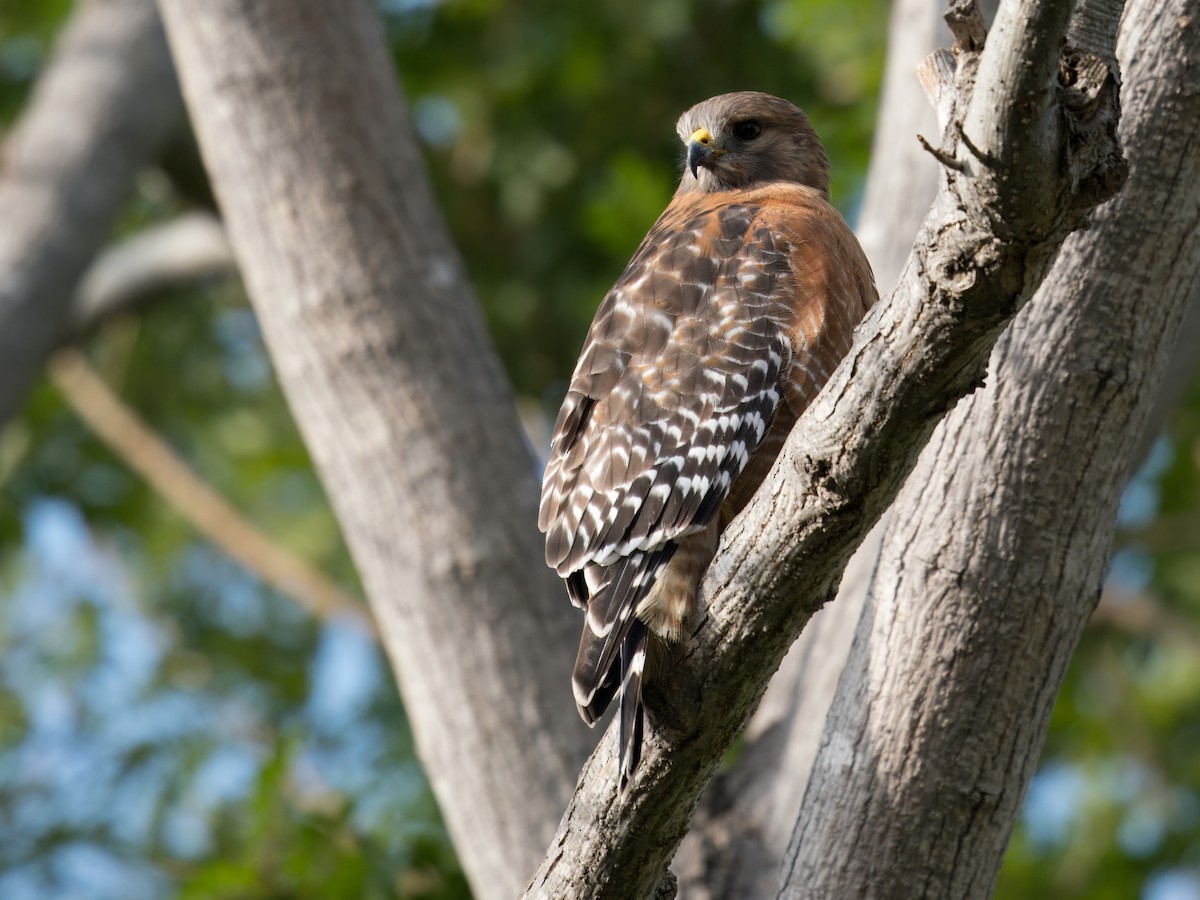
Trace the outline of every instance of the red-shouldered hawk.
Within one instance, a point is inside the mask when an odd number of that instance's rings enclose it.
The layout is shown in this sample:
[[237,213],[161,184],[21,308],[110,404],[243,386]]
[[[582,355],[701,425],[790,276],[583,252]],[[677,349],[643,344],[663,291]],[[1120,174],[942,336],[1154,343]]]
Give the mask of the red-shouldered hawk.
[[539,526],[546,534],[546,560],[566,581],[569,597],[587,612],[572,683],[584,721],[594,724],[620,689],[620,787],[624,793],[639,762],[643,723],[641,687],[648,631],[676,641],[695,612],[698,587],[723,529],[761,484],[792,426],[851,346],[853,330],[878,297],[868,261],[848,226],[829,202],[829,165],[821,143],[804,114],[791,103],[763,93],[743,92],[712,97],[684,113],[676,128],[687,149],[687,164],[677,191],[596,313],[556,423],[541,496]]

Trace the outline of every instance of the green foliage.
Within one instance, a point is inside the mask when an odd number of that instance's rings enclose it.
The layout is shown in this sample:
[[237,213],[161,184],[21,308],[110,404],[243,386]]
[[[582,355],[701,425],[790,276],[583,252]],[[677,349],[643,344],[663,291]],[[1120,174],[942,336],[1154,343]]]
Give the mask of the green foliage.
[[9,122],[14,118],[24,100],[26,94],[44,63],[48,48],[71,7],[70,0],[30,0],[30,2],[8,3],[0,10],[0,122]]

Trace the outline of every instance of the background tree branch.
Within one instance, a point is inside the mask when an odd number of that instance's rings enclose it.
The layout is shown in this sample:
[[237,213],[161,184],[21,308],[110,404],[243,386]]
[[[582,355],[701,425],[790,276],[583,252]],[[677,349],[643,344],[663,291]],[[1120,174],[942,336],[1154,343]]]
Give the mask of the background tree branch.
[[573,709],[568,685],[571,659],[556,649],[574,645],[578,623],[557,579],[544,565],[542,540],[536,529],[536,472],[503,375],[427,183],[375,14],[366,1],[335,5],[315,0],[245,3],[164,1],[161,5],[192,121],[280,381],[338,515],[399,681],[418,749],[477,897],[510,898],[536,863],[592,739]]
[[[731,526],[704,583],[708,614],[646,699],[656,721],[637,786],[626,804],[618,804],[611,789],[616,755],[613,728],[590,759],[550,849],[526,896],[637,897],[651,893],[683,833],[699,792],[758,701],[769,677],[811,614],[831,596],[849,555],[893,497],[934,426],[953,403],[979,383],[991,345],[1039,283],[1066,234],[1080,225],[1089,210],[1117,190],[1126,171],[1114,138],[1117,107],[1115,72],[1077,72],[1066,59],[1066,88],[1055,88],[1066,16],[1032,14],[1045,32],[986,48],[979,59],[987,100],[972,92],[977,50],[961,46],[956,88],[967,113],[985,102],[1000,110],[1017,96],[1028,106],[1026,117],[1001,116],[997,127],[987,119],[969,148],[954,128],[946,134],[957,161],[923,226],[899,287],[861,326],[855,347],[792,434],[783,455],[751,507]],[[1055,174],[1052,189],[1027,196],[1023,205],[1004,195],[1022,180],[1008,178],[1007,161],[1017,156],[1026,165],[1037,159]],[[1003,94],[1002,64],[988,55],[1026,53],[1033,47],[1052,56],[1029,64],[1049,80],[1043,91],[1033,90],[1033,75],[1012,80],[1013,97]],[[984,198],[1011,212],[1009,221],[992,219]],[[1097,100],[1084,106],[1076,91]],[[1065,129],[1073,129],[1070,150]]]
[[0,306],[0,425],[7,421],[21,405],[49,353],[66,333],[77,281],[110,230],[140,168],[156,154],[180,119],[178,90],[156,10],[151,0],[89,0],[81,3],[59,39],[52,61],[39,80],[25,112],[5,143],[0,181]]
[[319,618],[340,618],[377,638],[374,624],[360,603],[322,573],[276,542],[240,515],[222,496],[203,482],[180,457],[110,390],[78,350],[71,348],[60,350],[50,361],[50,376],[76,414],[129,466],[209,540],[224,552]]
[[193,212],[183,214],[167,222],[149,227],[113,245],[98,256],[83,276],[70,313],[69,332],[77,337],[94,328],[104,319],[118,314],[154,297],[165,288],[220,275],[236,274],[236,264],[222,225],[210,212]]
[[1152,409],[1185,305],[1195,286],[1200,220],[1200,90],[1194,65],[1197,3],[1181,0],[1134,0],[1125,14],[1120,49],[1124,72],[1122,137],[1131,161],[1130,182],[1120,196],[1099,211],[1091,228],[1070,238],[1042,289],[994,352],[988,387],[957,407],[940,427],[895,505],[871,591],[871,616],[865,616],[841,681],[786,863],[782,893],[784,897],[859,896],[920,896],[989,897],[1024,792],[1035,768],[1051,709],[1072,651],[1100,591],[1121,490],[1140,457],[1141,434]]

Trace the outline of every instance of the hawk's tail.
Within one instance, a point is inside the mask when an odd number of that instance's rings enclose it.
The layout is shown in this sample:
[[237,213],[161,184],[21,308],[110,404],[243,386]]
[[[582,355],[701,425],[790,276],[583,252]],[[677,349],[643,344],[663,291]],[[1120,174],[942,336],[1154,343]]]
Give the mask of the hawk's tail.
[[619,718],[619,790],[622,797],[626,794],[640,761],[644,729],[644,711],[641,692],[648,638],[648,628],[642,621],[634,619],[620,645],[618,660],[608,670],[603,680],[593,694],[592,703],[579,709],[587,722],[592,725],[600,717],[615,695],[620,691]]
[[626,795],[640,761],[642,746],[644,722],[644,711],[642,701],[642,681],[647,647],[648,629],[640,620],[635,620],[622,644],[620,664],[621,687],[619,745],[619,792],[622,797]]
[[673,541],[646,553],[636,553],[619,563],[601,570],[592,586],[593,592],[586,602],[587,615],[573,674],[573,690],[581,715],[589,725],[594,725],[619,691],[620,761],[620,791],[624,794],[640,761],[644,722],[641,691],[649,627],[633,614],[678,548]]
[[674,554],[677,545],[670,542],[649,552],[638,552],[607,568],[595,567],[594,583],[590,585],[591,595],[584,600],[574,599],[577,604],[585,605],[587,613],[573,673],[573,692],[582,717],[592,726],[603,714],[624,681],[626,667],[617,665],[620,655],[627,646],[626,639],[637,620],[634,613]]
[[620,645],[619,654],[615,664],[609,668],[587,707],[579,707],[588,725],[594,725],[619,689],[620,692],[618,763],[620,796],[624,797],[637,771],[637,764],[642,761],[642,735],[644,731],[644,711],[642,707],[642,673],[646,667],[646,645],[649,631],[641,619],[634,619]]

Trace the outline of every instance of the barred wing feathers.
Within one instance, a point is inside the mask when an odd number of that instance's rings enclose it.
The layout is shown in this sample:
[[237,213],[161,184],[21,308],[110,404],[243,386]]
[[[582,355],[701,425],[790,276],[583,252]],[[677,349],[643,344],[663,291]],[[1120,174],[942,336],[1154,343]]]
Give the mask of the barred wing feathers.
[[719,198],[700,197],[690,203],[669,207],[598,311],[555,426],[552,452],[546,471],[538,525],[547,532],[547,562],[565,577],[590,562],[606,566],[636,550],[648,550],[691,529],[706,496],[727,487],[766,428],[778,398],[779,375],[787,348],[776,321],[787,311],[772,298],[774,282],[786,275],[786,256],[748,233],[758,210],[756,205],[720,203]]
[[[571,599],[588,611],[574,679],[577,702],[589,722],[600,715],[618,686],[613,667],[639,605],[672,555],[677,541],[708,526],[764,441],[784,395],[792,420],[836,365],[862,312],[847,311],[833,330],[846,333],[829,348],[821,347],[829,313],[828,280],[846,247],[858,248],[844,223],[816,192],[799,186],[774,185],[757,191],[680,196],[664,212],[598,311],[557,420],[539,509],[539,526],[547,534],[547,562],[566,578]],[[816,351],[811,359],[794,360],[795,350]],[[754,465],[757,482],[766,472]]]

